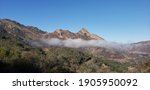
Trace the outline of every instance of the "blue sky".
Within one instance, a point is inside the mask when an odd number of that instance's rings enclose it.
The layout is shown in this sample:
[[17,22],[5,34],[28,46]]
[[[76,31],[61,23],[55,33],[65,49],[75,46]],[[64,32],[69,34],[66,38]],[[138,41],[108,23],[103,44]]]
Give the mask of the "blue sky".
[[73,32],[78,32],[82,27],[86,28],[91,32],[101,36],[102,37],[108,41],[125,42],[134,42],[146,40],[150,40],[150,0],[0,0],[0,18],[8,18],[14,20],[15,20],[26,25],[30,25],[35,26],[45,31],[51,32],[57,29],[65,29],[69,30]]

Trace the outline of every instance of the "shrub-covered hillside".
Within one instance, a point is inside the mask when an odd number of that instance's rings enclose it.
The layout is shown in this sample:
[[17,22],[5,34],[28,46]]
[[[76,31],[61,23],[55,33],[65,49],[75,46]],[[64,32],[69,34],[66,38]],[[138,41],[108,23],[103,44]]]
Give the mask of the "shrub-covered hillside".
[[87,73],[94,72],[92,73],[101,72],[146,72],[150,72],[150,59],[147,58],[147,60],[142,60],[145,61],[140,63],[130,62],[125,62],[123,63],[111,60],[108,60],[104,58],[98,58],[91,54],[87,52],[84,52],[78,49],[73,48],[61,47],[51,47],[47,50],[42,50],[44,49],[32,47],[24,43],[20,42],[16,39],[10,36],[1,36],[0,39],[0,72],[13,73],[11,72],[20,73],[35,73],[35,72],[39,73],[43,72],[50,73],[72,73],[85,72],[83,73],[89,72]]

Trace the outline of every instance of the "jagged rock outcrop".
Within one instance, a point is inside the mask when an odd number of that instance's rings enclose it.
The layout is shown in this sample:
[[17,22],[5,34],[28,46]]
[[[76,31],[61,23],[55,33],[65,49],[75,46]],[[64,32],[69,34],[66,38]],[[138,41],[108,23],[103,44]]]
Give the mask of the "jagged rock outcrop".
[[77,33],[80,37],[86,37],[87,39],[96,40],[104,40],[104,39],[94,34],[89,33],[87,29],[83,28]]
[[79,38],[77,34],[76,36],[76,34],[71,32],[67,30],[57,29],[59,30],[53,31],[55,32],[45,34],[43,38],[48,39],[52,38],[56,38],[64,40],[69,39],[74,39]]
[[70,30],[65,30],[59,29],[51,33],[48,33],[44,35],[44,38],[48,39],[51,38],[58,38],[63,40],[70,39],[77,39],[81,38],[79,39],[90,40],[104,40],[104,39],[94,34],[89,33],[88,30],[87,30],[84,28],[82,28],[79,32],[75,33],[68,31]]

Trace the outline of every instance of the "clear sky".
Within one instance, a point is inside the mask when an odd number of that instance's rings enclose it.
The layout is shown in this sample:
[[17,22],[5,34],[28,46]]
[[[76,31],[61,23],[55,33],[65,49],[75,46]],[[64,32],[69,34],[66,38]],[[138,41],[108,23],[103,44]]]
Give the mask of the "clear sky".
[[0,18],[7,18],[18,21],[19,22],[26,25],[30,25],[35,26],[45,31],[51,32],[57,29],[66,29],[75,32],[79,31],[83,27],[88,29],[91,32],[101,36],[102,37],[108,41],[127,42],[133,42],[145,40],[150,40],[150,0],[0,0]]

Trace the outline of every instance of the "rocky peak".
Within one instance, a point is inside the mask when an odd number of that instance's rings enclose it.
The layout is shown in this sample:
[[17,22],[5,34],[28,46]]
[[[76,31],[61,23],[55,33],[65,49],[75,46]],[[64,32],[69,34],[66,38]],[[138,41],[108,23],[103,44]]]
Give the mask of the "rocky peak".
[[86,40],[104,40],[102,38],[96,35],[89,33],[87,29],[83,28],[78,32],[76,33],[68,31],[68,30],[57,29],[57,30],[51,33],[46,34],[45,37],[46,38],[57,38],[65,40],[68,39],[78,39],[78,38]]
[[83,28],[77,33],[84,34],[89,34],[88,30],[84,28]]
[[87,29],[83,28],[76,34],[78,34],[82,36],[87,37],[91,39],[98,40],[104,40],[104,39],[94,34],[89,33]]
[[58,29],[54,31],[54,33],[59,34],[63,33],[63,32],[66,30]]
[[54,34],[60,38],[63,38],[63,36],[62,36],[64,31],[61,29],[57,29],[59,30],[54,31]]
[[48,37],[56,38],[63,39],[72,39],[77,38],[76,34],[71,32],[67,30],[57,29],[57,30],[53,32],[48,34],[49,36]]

